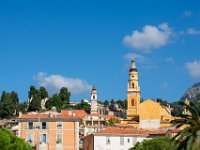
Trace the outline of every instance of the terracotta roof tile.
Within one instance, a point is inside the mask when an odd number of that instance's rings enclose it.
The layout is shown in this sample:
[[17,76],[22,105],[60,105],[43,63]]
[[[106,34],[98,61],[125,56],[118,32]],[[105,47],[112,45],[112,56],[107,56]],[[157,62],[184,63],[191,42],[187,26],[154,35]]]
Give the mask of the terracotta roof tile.
[[[57,113],[55,117],[53,118],[80,118],[78,119],[83,118],[86,116],[99,116],[104,117],[109,119],[113,118],[117,118],[120,119],[120,117],[106,115],[96,114],[90,114],[88,113],[84,110],[62,110],[61,113]],[[50,111],[45,111],[47,112],[38,113],[34,113],[36,112],[26,114],[22,114],[19,118],[50,118],[50,115],[49,114],[53,112]]]
[[148,136],[148,134],[146,130],[140,129],[135,129],[129,128],[123,129],[115,127],[112,127],[108,128],[100,132],[94,133],[94,135],[143,135]]
[[161,129],[149,130],[140,129],[128,128],[124,128],[114,127],[110,127],[100,132],[94,133],[92,134],[97,135],[131,135],[135,136],[133,135],[144,136],[159,135],[166,135],[164,134],[168,131],[166,130]]

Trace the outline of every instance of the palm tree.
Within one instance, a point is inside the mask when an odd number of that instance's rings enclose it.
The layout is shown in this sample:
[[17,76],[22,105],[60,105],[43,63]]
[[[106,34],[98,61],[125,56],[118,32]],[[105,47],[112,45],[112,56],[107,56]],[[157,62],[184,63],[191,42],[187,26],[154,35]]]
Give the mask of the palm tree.
[[198,150],[200,147],[200,105],[197,104],[193,102],[189,102],[191,103],[189,104],[183,102],[179,103],[184,106],[188,113],[180,114],[178,118],[170,122],[177,128],[183,128],[183,130],[172,139],[177,143],[178,146],[177,149],[180,150]]

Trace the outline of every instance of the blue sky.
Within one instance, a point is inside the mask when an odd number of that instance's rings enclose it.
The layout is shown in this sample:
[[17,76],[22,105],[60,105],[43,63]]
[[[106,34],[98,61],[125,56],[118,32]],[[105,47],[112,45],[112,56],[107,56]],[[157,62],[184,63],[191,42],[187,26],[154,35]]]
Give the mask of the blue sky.
[[4,90],[9,91],[15,90],[19,93],[20,101],[26,100],[30,85],[34,85],[38,87],[41,85],[45,86],[51,93],[57,92],[60,86],[68,86],[72,93],[72,101],[78,101],[84,98],[89,99],[91,86],[95,85],[98,91],[99,100],[112,99],[126,99],[128,72],[131,57],[135,57],[136,63],[139,73],[141,91],[141,95],[144,99],[151,98],[162,98],[170,101],[174,101],[178,100],[187,88],[200,80],[200,9],[199,11],[200,2],[187,0],[149,1],[139,0],[141,1],[83,1],[79,0],[69,1],[21,1],[11,1],[9,0],[0,2],[0,65],[1,70],[0,77],[0,93]]

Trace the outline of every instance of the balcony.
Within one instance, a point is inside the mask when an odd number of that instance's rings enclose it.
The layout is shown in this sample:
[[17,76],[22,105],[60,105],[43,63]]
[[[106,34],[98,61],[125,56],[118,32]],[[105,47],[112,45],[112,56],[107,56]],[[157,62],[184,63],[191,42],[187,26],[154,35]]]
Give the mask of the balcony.
[[48,148],[48,144],[46,143],[40,143],[39,146],[39,150],[47,150]]
[[56,150],[63,150],[63,145],[61,144],[56,144]]

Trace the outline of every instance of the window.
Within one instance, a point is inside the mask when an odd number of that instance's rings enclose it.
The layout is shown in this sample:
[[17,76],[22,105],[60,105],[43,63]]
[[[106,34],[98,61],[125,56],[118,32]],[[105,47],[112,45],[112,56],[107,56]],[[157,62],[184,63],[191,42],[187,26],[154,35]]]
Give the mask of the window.
[[62,129],[63,125],[63,123],[61,122],[57,122],[57,129]]
[[132,88],[134,88],[134,83],[132,83]]
[[27,125],[28,130],[29,129],[33,129],[33,122],[28,122]]
[[120,145],[124,145],[124,137],[120,137]]
[[40,144],[46,144],[48,142],[48,138],[47,134],[40,134]]
[[56,144],[62,144],[62,134],[56,134]]
[[46,122],[42,122],[41,124],[42,128],[41,126],[42,129],[47,129],[47,123]]
[[27,142],[31,144],[33,143],[34,136],[32,135],[34,134],[28,134],[27,137]]
[[95,95],[93,95],[93,100],[95,100]]
[[134,106],[134,99],[131,100],[131,105]]
[[127,142],[130,143],[130,139],[128,137]]
[[106,145],[107,145],[111,144],[111,140],[110,137],[106,137]]

